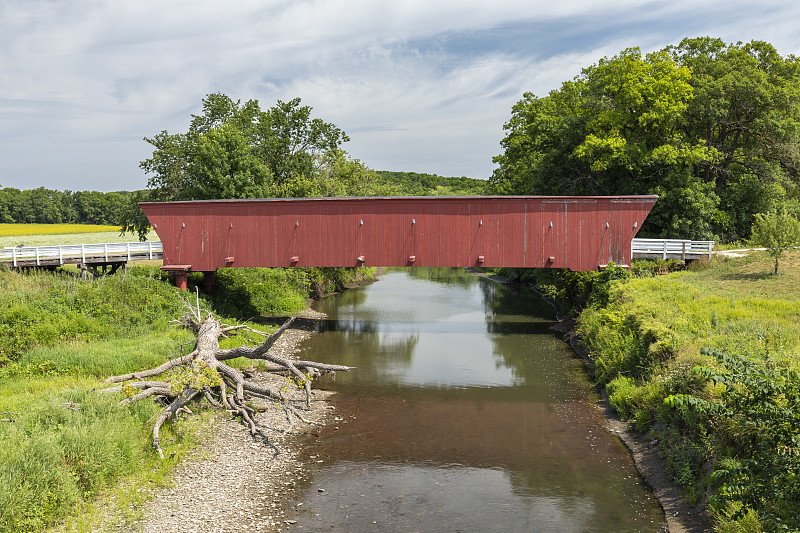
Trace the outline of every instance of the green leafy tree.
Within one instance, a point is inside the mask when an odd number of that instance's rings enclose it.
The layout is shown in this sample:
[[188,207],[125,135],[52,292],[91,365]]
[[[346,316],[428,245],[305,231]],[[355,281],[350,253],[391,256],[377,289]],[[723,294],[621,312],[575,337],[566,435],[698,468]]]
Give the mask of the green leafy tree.
[[775,259],[774,275],[778,275],[779,260],[783,252],[792,246],[800,244],[800,222],[786,211],[785,207],[781,206],[769,212],[755,215],[755,221],[752,228],[752,241],[755,245],[766,247],[769,255]]
[[335,125],[311,116],[311,107],[302,105],[299,97],[287,102],[278,101],[276,105],[263,111],[255,99],[242,103],[222,94],[209,94],[203,101],[202,114],[194,115],[187,133],[171,134],[165,131],[145,140],[155,147],[151,157],[141,162],[140,166],[149,175],[148,189],[130,197],[133,204],[121,218],[122,231],[137,231],[141,239],[146,232],[147,219],[135,203],[142,201],[168,201],[197,199],[361,195],[371,194],[370,183],[375,177],[360,161],[349,158],[340,146],[350,138]]
[[692,70],[693,97],[683,115],[683,127],[687,135],[704,142],[720,156],[716,160],[699,162],[694,172],[705,183],[712,184],[720,200],[720,207],[726,214],[725,222],[716,224],[718,232],[734,240],[748,235],[756,213],[766,212],[786,194],[796,197],[800,170],[800,151],[797,146],[800,135],[800,61],[796,56],[781,57],[771,44],[760,41],[727,45],[720,39],[703,37],[686,39],[676,46],[666,48],[676,61]]
[[376,171],[380,185],[381,193],[387,196],[447,196],[451,195],[464,196],[478,196],[487,194],[487,184],[486,180],[463,177],[447,177],[431,174],[411,172]]
[[345,151],[338,149],[334,149],[321,154],[315,154],[313,161],[313,171],[310,175],[302,174],[295,179],[287,182],[281,188],[282,196],[291,197],[330,197],[353,196],[372,196],[385,194],[385,188],[379,187],[376,174],[359,160],[349,157]]
[[8,188],[2,188],[0,191],[0,223],[13,223],[14,221],[11,210],[12,200],[12,190]]
[[311,118],[311,108],[300,104],[299,98],[286,102],[278,101],[277,105],[263,112],[256,100],[249,100],[243,104],[222,94],[212,94],[203,99],[203,114],[193,116],[188,132],[181,134],[170,134],[165,131],[145,140],[155,147],[152,157],[142,162],[140,166],[150,175],[148,186],[154,200],[176,200],[267,197],[277,195],[294,180],[304,176],[311,179],[315,172],[315,157],[335,150],[349,139],[339,128],[318,118]]
[[718,234],[734,240],[748,235],[755,213],[767,211],[776,202],[799,195],[800,70],[795,56],[781,57],[770,45],[760,42],[727,46],[716,38],[685,39],[680,45],[645,55],[633,47],[584,69],[581,74],[542,98],[528,92],[513,108],[502,143],[503,153],[493,159],[498,166],[491,179],[494,192],[501,194],[545,194],[568,195],[657,194],[661,197],[641,230],[643,235],[695,238],[710,238]]
[[[644,230],[657,235],[673,232],[679,227],[692,236],[707,236],[719,200],[712,191],[697,189],[698,180],[692,177],[691,167],[699,162],[713,162],[718,155],[702,141],[693,139],[683,132],[681,118],[693,96],[690,69],[680,65],[664,51],[643,56],[637,48],[631,48],[610,59],[604,59],[544,98],[538,98],[529,93],[513,108],[512,118],[506,125],[507,136],[502,142],[505,152],[493,160],[500,165],[491,178],[496,191],[505,194],[597,195],[659,193],[666,196],[656,207]],[[699,203],[702,209],[685,209],[687,198]],[[684,213],[676,217],[674,206],[679,204]]]

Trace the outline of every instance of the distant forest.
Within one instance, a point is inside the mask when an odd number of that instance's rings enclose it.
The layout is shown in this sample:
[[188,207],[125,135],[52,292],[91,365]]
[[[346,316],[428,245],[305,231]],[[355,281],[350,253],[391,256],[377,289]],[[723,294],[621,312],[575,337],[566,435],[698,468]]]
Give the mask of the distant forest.
[[131,206],[131,193],[122,191],[105,193],[94,191],[82,191],[78,192],[49,190],[43,187],[29,190],[21,190],[7,187],[0,189],[0,223],[66,223],[116,225],[124,218],[124,214]]
[[[24,190],[5,187],[0,189],[0,223],[66,223],[116,225],[121,225],[127,212],[132,206],[134,193],[125,191],[103,193],[95,191],[60,191],[43,188]],[[444,196],[459,195],[464,196],[485,194],[487,182],[483,180],[464,177],[446,177],[423,173],[407,172],[376,171],[376,189],[380,195],[403,196]]]
[[386,192],[386,196],[467,196],[486,195],[488,182],[484,180],[465,177],[444,177],[433,174],[410,172],[376,171],[377,177],[377,189]]

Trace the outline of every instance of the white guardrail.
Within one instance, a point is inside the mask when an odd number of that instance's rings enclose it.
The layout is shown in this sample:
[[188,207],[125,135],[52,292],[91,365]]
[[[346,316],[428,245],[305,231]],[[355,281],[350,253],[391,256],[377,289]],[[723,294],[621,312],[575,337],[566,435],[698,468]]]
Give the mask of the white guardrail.
[[111,243],[76,245],[4,248],[0,249],[0,263],[9,263],[13,266],[43,266],[57,264],[91,263],[151,259],[161,259],[163,250],[161,241],[148,241],[146,242],[122,243]]
[[[149,241],[145,242],[111,243],[95,244],[5,248],[0,249],[0,263],[8,263],[12,266],[41,266],[86,263],[113,262],[162,258],[163,247],[161,241]],[[632,239],[632,257],[660,258],[695,259],[702,256],[711,258],[714,241],[702,241],[659,239]]]
[[699,257],[705,257],[710,258],[713,250],[714,241],[701,241],[666,239],[632,239],[632,257],[644,257],[651,258],[660,256],[663,259],[673,258],[682,259],[695,259]]

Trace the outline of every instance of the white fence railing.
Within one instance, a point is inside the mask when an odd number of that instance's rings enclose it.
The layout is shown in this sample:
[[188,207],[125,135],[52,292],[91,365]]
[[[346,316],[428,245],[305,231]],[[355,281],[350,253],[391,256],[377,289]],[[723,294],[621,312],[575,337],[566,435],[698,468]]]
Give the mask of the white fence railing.
[[714,241],[699,241],[667,239],[637,239],[632,239],[632,257],[647,257],[651,258],[660,256],[663,259],[696,259],[699,257],[711,257],[713,249]]
[[[161,258],[163,250],[161,241],[114,243],[31,247],[0,248],[0,263],[7,263],[13,266],[36,266],[140,260]],[[632,239],[632,257],[692,259],[700,257],[711,257],[714,241],[702,241],[659,239]]]
[[123,261],[150,259],[161,259],[163,250],[161,241],[146,241],[148,242],[116,243],[30,247],[4,248],[0,249],[0,263],[9,263],[13,266],[45,266],[43,265]]

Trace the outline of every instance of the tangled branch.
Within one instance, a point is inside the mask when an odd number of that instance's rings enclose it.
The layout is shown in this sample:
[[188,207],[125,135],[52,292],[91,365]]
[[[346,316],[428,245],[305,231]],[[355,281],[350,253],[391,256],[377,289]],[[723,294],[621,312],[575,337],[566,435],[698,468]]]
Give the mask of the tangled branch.
[[[154,368],[108,378],[107,383],[120,383],[100,391],[109,393],[120,392],[127,396],[119,404],[124,405],[152,397],[164,405],[153,426],[153,446],[163,459],[163,451],[160,445],[159,431],[165,422],[187,407],[190,402],[205,399],[214,409],[223,409],[239,417],[254,437],[260,435],[269,446],[278,451],[255,421],[255,409],[245,403],[250,399],[259,398],[268,400],[283,410],[291,426],[295,418],[309,424],[314,424],[303,416],[302,410],[310,410],[312,394],[311,382],[323,374],[351,370],[351,367],[306,361],[294,361],[268,352],[278,339],[294,323],[294,318],[289,319],[274,333],[269,335],[246,326],[223,324],[210,314],[201,321],[199,299],[196,307],[187,304],[191,312],[175,322],[197,333],[196,348],[189,354],[174,358]],[[268,362],[266,372],[282,374],[305,391],[305,401],[302,407],[293,405],[285,390],[277,389],[249,381],[242,372],[223,362],[239,357]],[[254,347],[242,346],[225,350],[219,347],[219,340],[235,334],[242,330],[248,330],[265,337],[264,342]],[[147,379],[161,376],[161,380],[155,381]]]

